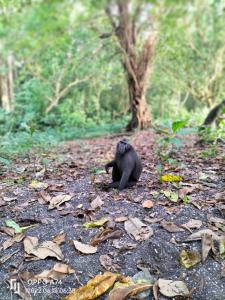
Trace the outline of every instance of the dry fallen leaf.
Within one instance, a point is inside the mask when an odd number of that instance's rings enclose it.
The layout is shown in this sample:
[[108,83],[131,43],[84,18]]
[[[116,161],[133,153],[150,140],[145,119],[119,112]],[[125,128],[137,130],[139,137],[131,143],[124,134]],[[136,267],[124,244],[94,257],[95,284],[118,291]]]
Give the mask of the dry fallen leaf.
[[210,217],[209,220],[210,223],[215,224],[216,227],[225,232],[225,219],[220,218],[216,217]]
[[91,203],[91,208],[94,210],[102,206],[104,203],[101,199],[100,196],[97,196]]
[[9,239],[4,242],[3,243],[2,245],[4,250],[5,250],[13,245],[13,244],[17,242],[17,243],[23,240],[25,236],[25,234],[23,233],[18,233],[17,235],[16,233],[14,237]]
[[44,259],[49,256],[57,258],[58,260],[62,260],[64,257],[61,251],[61,250],[57,244],[51,241],[46,241],[41,244],[38,244],[38,238],[36,237],[27,236],[24,240],[24,248],[26,253],[34,255],[41,259]]
[[160,293],[164,295],[165,296],[169,297],[182,296],[186,296],[186,298],[189,294],[189,291],[186,285],[183,281],[175,281],[162,279],[158,279],[158,284],[160,291]]
[[1,256],[0,260],[0,264],[3,264],[15,254],[20,251],[18,250],[17,250],[13,252],[12,253]]
[[0,232],[6,233],[7,234],[12,237],[13,237],[15,233],[15,229],[10,227],[2,226],[0,228]]
[[139,294],[139,293],[151,288],[153,286],[150,284],[133,284],[127,287],[125,286],[120,286],[113,289],[110,293],[107,299],[108,300],[124,300],[128,298],[126,297],[131,297],[135,295]]
[[189,230],[190,232],[191,230],[192,229],[196,229],[194,228],[199,229],[202,225],[202,221],[193,219],[190,219],[188,222],[181,225],[182,227]]
[[79,242],[80,241],[73,240],[74,245],[77,250],[84,254],[92,254],[97,252],[97,247],[94,247],[90,245]]
[[201,240],[203,235],[206,234],[212,235],[213,240],[220,241],[221,237],[211,230],[209,229],[203,229],[199,231],[192,234],[187,237],[184,241],[192,241]]
[[184,231],[185,230],[181,228],[172,222],[168,222],[164,220],[162,221],[160,222],[162,223],[160,223],[163,228],[169,232],[173,233],[178,232]]
[[151,224],[157,223],[163,220],[163,218],[152,218],[146,217],[145,216],[144,221]]
[[206,259],[208,255],[210,250],[212,249],[213,245],[212,235],[210,234],[205,233],[204,235],[203,233],[202,240],[202,261],[204,262]]
[[180,189],[178,193],[179,193],[179,197],[182,199],[188,194],[192,193],[195,189],[196,188],[194,185],[189,187],[184,187]]
[[181,265],[185,267],[186,268],[190,268],[192,267],[201,261],[201,257],[198,251],[190,250],[182,250],[180,254],[180,259]]
[[58,207],[63,203],[67,201],[72,200],[70,199],[74,196],[72,195],[60,194],[54,197],[51,197],[51,200],[50,198],[49,203],[50,203],[48,209],[52,209],[56,207]]
[[71,274],[75,272],[74,269],[73,269],[66,264],[58,263],[56,263],[51,270],[45,270],[39,274],[33,276],[33,278],[37,279],[41,279],[47,281],[51,281],[52,279],[56,280],[60,280],[64,278],[67,274]]
[[107,271],[116,272],[121,268],[116,264],[114,263],[112,258],[108,255],[100,255],[99,259],[101,264]]
[[126,230],[128,234],[132,235],[137,241],[141,241],[149,239],[153,234],[153,231],[151,227],[147,225],[142,222],[137,218],[129,218],[124,224],[125,230]]
[[105,293],[108,289],[112,287],[116,281],[126,281],[126,278],[122,275],[109,272],[105,272],[104,274],[100,275],[98,275],[90,280],[89,280],[87,284],[77,289],[74,289],[69,295],[62,299],[63,300],[90,300],[98,298],[100,296]]
[[63,233],[57,234],[59,235],[54,236],[52,241],[58,245],[63,244],[61,243],[65,242],[65,233],[61,232]]
[[104,241],[108,239],[117,239],[121,237],[122,233],[120,230],[114,230],[110,228],[105,228],[104,230],[99,233],[96,234],[92,239],[90,243],[93,246],[95,246]]
[[115,222],[119,222],[117,223],[122,222],[123,222],[129,219],[125,216],[119,216],[121,217],[116,217],[115,220]]
[[149,200],[147,200],[143,202],[142,205],[144,208],[148,208],[148,209],[152,208],[154,204],[153,205],[153,201]]

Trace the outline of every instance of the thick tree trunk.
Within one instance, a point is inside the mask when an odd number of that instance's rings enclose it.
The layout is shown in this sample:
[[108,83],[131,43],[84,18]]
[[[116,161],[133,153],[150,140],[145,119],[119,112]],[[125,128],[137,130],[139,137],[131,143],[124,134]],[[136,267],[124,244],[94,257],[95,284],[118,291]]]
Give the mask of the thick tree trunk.
[[130,131],[136,128],[143,129],[147,128],[151,126],[151,116],[145,97],[145,92],[147,87],[150,64],[153,58],[155,42],[155,34],[152,30],[143,43],[141,48],[136,44],[137,38],[137,20],[140,13],[140,6],[138,6],[133,18],[129,14],[129,0],[117,0],[118,15],[116,19],[113,12],[113,8],[109,5],[106,10],[111,22],[114,32],[117,37],[123,56],[123,65],[127,78],[130,105],[132,113],[132,118],[126,129]]
[[151,117],[148,105],[145,98],[145,92],[139,88],[137,91],[135,85],[131,82],[128,81],[129,96],[130,104],[132,112],[132,117],[126,128],[128,131],[132,131],[135,128],[143,129],[148,128],[151,126]]

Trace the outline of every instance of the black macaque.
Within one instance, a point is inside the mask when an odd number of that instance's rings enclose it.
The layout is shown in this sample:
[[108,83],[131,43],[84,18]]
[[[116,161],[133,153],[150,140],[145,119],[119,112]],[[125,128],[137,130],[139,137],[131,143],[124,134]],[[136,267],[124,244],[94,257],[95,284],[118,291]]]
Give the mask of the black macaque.
[[225,108],[225,98],[221,103],[217,105],[212,109],[210,111],[204,121],[202,125],[203,127],[211,124],[215,121],[220,111],[224,106]]
[[118,188],[121,192],[125,188],[131,187],[135,185],[139,179],[142,171],[142,164],[140,159],[134,149],[125,138],[117,144],[115,158],[114,160],[106,164],[105,167],[106,172],[109,173],[109,168],[113,167],[112,174],[112,182],[106,188]]

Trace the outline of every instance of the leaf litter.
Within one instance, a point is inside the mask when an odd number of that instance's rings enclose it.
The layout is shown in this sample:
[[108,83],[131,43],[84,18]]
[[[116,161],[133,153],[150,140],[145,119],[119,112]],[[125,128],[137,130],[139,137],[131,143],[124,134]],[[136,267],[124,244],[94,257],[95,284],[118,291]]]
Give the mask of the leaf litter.
[[[11,220],[16,223],[10,228],[1,223],[0,236],[2,256],[0,263],[5,268],[0,268],[1,279],[7,273],[10,278],[16,277],[19,282],[22,275],[39,276],[43,279],[50,280],[62,279],[62,287],[74,287],[79,295],[83,285],[84,299],[95,299],[92,297],[109,297],[109,289],[118,281],[119,297],[139,296],[143,293],[149,293],[160,298],[160,294],[168,297],[187,296],[193,292],[194,299],[201,300],[218,298],[224,295],[225,285],[221,278],[225,274],[224,267],[225,246],[224,241],[224,166],[222,162],[224,150],[222,145],[218,147],[218,157],[207,158],[201,157],[201,150],[191,142],[175,153],[178,165],[164,164],[166,177],[161,181],[156,167],[160,159],[152,152],[155,136],[150,130],[133,134],[131,141],[143,160],[144,170],[140,181],[136,187],[119,193],[113,189],[107,192],[99,190],[98,183],[110,181],[109,177],[103,170],[104,164],[114,156],[114,146],[121,137],[91,139],[68,143],[62,154],[49,154],[49,167],[41,167],[41,159],[32,155],[27,163],[21,159],[19,168],[26,166],[26,177],[23,183],[17,186],[9,184],[4,186],[4,198],[0,199],[3,220]],[[144,267],[155,279],[151,282],[135,282],[131,276],[136,275],[141,257]],[[18,219],[36,220],[36,225],[23,229],[21,234],[15,232],[25,227]],[[195,289],[197,269],[198,275],[205,278],[203,288]],[[54,300],[70,297],[67,293],[56,293]],[[22,299],[28,299],[32,296],[21,289]],[[93,181],[90,169],[98,170]],[[32,158],[39,167],[34,173]],[[19,177],[11,171],[5,176]],[[112,272],[104,277],[104,270]],[[14,266],[20,265],[20,269],[16,270]],[[210,266],[211,272],[204,271]],[[62,261],[56,264],[52,260]],[[27,226],[35,224],[28,222]],[[185,168],[178,167],[184,164]],[[193,273],[188,273],[190,268]],[[22,284],[27,285],[26,280]],[[90,285],[90,281],[96,284]]]

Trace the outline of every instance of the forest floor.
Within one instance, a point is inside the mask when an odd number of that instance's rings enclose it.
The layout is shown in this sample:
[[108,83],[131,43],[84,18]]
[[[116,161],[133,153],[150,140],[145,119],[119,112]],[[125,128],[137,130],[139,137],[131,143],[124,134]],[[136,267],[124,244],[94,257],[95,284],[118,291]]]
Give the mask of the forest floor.
[[[225,243],[223,237],[225,233],[225,173],[224,146],[218,146],[217,153],[211,156],[202,154],[206,149],[196,145],[191,137],[180,149],[171,155],[172,160],[164,164],[163,174],[171,173],[183,177],[181,182],[162,182],[157,171],[159,162],[155,149],[155,134],[151,131],[143,131],[127,137],[143,161],[144,169],[140,180],[137,186],[119,193],[115,190],[104,191],[99,188],[100,182],[110,182],[110,176],[104,172],[104,164],[113,158],[115,147],[121,136],[115,136],[73,141],[65,144],[61,149],[36,155],[34,150],[26,159],[17,159],[13,167],[1,170],[0,227],[0,300],[20,299],[18,295],[10,291],[9,284],[24,299],[61,299],[70,293],[71,289],[84,285],[92,278],[107,271],[144,279],[150,282],[160,279],[185,281],[190,293],[189,299],[200,300],[225,300]],[[165,296],[168,282],[161,283],[160,291],[155,284],[154,290],[159,300],[170,299]],[[91,223],[86,226],[99,226],[94,228],[86,228],[82,225],[87,222]],[[150,296],[146,294],[145,299],[153,299],[151,288]],[[98,299],[107,299],[108,292]],[[47,283],[52,277],[56,281]],[[4,223],[13,219],[17,224],[10,222]],[[99,225],[93,222],[100,220]],[[39,282],[40,277],[45,281]]]

